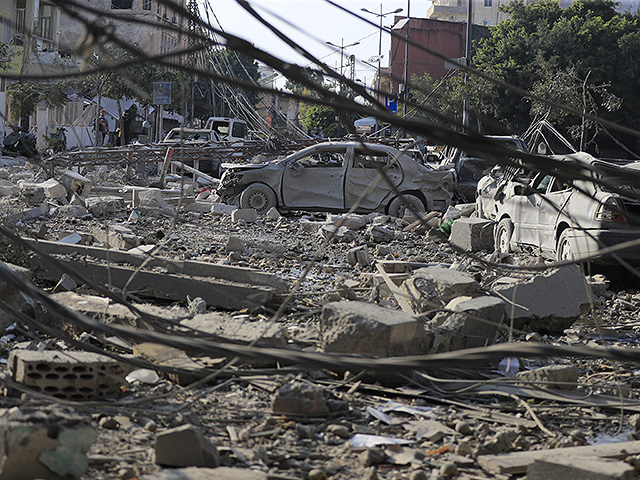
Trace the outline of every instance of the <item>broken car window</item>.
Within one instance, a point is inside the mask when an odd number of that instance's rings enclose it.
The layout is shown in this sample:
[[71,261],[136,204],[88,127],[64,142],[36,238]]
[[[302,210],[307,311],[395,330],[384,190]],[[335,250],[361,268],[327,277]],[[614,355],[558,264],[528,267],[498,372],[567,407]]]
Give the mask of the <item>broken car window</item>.
[[344,158],[345,156],[344,152],[318,152],[302,158],[297,162],[305,167],[342,167],[344,164]]
[[354,165],[356,168],[379,169],[385,166],[388,162],[388,155],[382,152],[362,151],[357,151],[354,160]]

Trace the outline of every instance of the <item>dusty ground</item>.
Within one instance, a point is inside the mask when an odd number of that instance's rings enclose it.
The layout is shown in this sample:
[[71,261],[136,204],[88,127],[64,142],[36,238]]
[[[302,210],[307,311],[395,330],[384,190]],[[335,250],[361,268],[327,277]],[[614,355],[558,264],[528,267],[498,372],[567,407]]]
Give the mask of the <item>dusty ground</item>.
[[[275,478],[331,479],[508,478],[486,473],[476,464],[477,455],[628,440],[635,436],[635,425],[628,420],[633,411],[602,408],[594,399],[600,395],[621,395],[628,399],[637,399],[637,365],[610,361],[556,358],[548,359],[520,359],[521,369],[549,364],[576,364],[580,371],[578,391],[582,406],[571,400],[528,399],[525,403],[499,393],[479,393],[469,388],[490,380],[501,382],[496,363],[421,372],[391,385],[368,377],[303,368],[278,372],[273,365],[235,374],[232,368],[205,385],[187,389],[165,379],[149,384],[136,382],[127,386],[123,398],[107,403],[60,404],[28,394],[3,398],[3,407],[18,406],[22,413],[43,411],[52,416],[68,410],[83,417],[98,429],[99,438],[90,451],[89,479],[137,479],[162,470],[154,461],[155,435],[167,428],[188,423],[198,425],[219,451],[223,465],[267,471]],[[261,219],[255,224],[233,224],[228,216],[181,212],[176,219],[149,215],[128,226],[148,244],[163,244],[161,256],[250,267],[282,276],[293,284],[310,261],[315,263],[279,322],[286,327],[292,348],[315,350],[318,340],[318,316],[323,303],[340,299],[372,301],[395,309],[395,299],[371,287],[372,266],[352,267],[346,262],[347,249],[367,244],[374,260],[457,264],[487,287],[500,272],[451,249],[440,236],[402,230],[407,224],[392,219],[384,226],[397,232],[395,241],[373,242],[360,231],[347,243],[330,243],[320,252],[324,237],[309,230],[304,221],[323,221],[326,215],[291,212],[276,220]],[[534,332],[516,332],[514,339],[519,342],[540,341],[556,345],[636,346],[640,326],[638,280],[623,274],[596,298],[596,311],[581,317],[565,335],[552,337]],[[295,378],[324,388],[330,414],[315,416],[274,416],[271,405],[278,388]],[[56,241],[66,232],[87,232],[106,223],[124,222],[126,218],[111,219],[43,217],[18,224],[14,230],[24,236]],[[6,332],[1,340],[3,355],[29,341],[42,348],[68,348],[64,342],[35,331],[31,337],[19,328]],[[404,446],[355,447],[350,443],[354,434],[370,434],[410,441]],[[0,170],[0,180],[42,181],[45,177],[37,168],[7,167]],[[110,185],[144,184],[145,179],[125,178],[119,171],[93,177],[110,180]],[[1,197],[3,216],[26,209],[26,205],[15,196]],[[238,318],[271,319],[274,305],[259,312],[226,312]],[[226,247],[230,235],[242,239],[245,251],[228,253]],[[20,250],[4,247],[3,260],[18,263],[23,259]],[[522,254],[504,262],[532,264],[540,260]],[[424,420],[435,422],[422,438],[416,441],[416,429],[425,427]],[[406,412],[394,411],[391,401],[414,408]],[[164,304],[163,308],[186,309],[187,304]],[[479,255],[490,260],[490,251]],[[41,283],[45,291],[54,285]]]

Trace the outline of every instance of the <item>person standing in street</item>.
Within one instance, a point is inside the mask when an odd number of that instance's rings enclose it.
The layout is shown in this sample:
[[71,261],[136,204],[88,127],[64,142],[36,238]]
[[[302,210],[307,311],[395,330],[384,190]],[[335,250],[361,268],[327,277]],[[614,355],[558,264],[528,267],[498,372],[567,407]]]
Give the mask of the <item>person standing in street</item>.
[[98,136],[97,143],[98,146],[103,146],[106,136],[109,134],[107,121],[105,117],[105,109],[100,109],[99,116],[97,120],[97,130],[99,134]]

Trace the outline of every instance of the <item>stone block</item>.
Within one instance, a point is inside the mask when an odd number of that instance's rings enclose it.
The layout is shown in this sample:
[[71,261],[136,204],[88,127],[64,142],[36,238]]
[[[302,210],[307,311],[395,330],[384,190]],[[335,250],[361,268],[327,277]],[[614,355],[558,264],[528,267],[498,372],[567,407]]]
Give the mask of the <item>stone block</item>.
[[325,239],[332,238],[332,241],[336,243],[349,243],[355,240],[355,234],[352,230],[347,227],[343,226],[336,228],[336,225],[327,224],[323,224],[319,230],[319,234]]
[[[492,290],[506,301],[506,313],[508,322],[513,311],[515,329],[521,329],[526,325],[533,330],[545,333],[561,333],[572,325],[575,321],[589,306],[588,286],[582,273],[578,266],[573,265],[550,270],[524,278],[504,277],[495,281]],[[515,304],[513,308],[511,302]]]
[[211,214],[221,216],[219,215],[224,215],[231,216],[232,212],[238,209],[238,207],[225,204],[218,203],[214,203],[211,207],[210,212]]
[[93,216],[98,218],[111,217],[125,215],[126,209],[125,203],[123,198],[114,196],[103,196],[99,197],[91,197],[86,199],[86,208]]
[[125,382],[125,377],[133,368],[129,365],[106,356],[88,352],[11,350],[8,362],[9,372],[12,380],[32,389],[58,398],[77,401],[88,400],[98,400],[113,397],[118,397],[121,393],[121,387]]
[[141,189],[135,188],[132,193],[132,207],[148,215],[158,215],[171,216],[175,215],[175,210],[165,199],[161,190],[153,188],[145,189]]
[[322,227],[329,225],[327,222],[312,221],[303,219],[299,223],[300,227],[303,232],[312,233],[319,233]]
[[417,318],[400,311],[384,308],[377,305],[361,302],[351,301],[349,302],[334,302],[324,305],[321,316],[321,327],[324,351],[329,352],[360,354],[382,357],[425,353],[429,343],[421,322]]
[[404,281],[401,287],[402,293],[406,295],[414,312],[421,313],[430,310],[441,308],[454,298],[461,296],[468,296],[477,294],[478,284],[475,279],[468,274],[457,270],[435,266],[417,269],[410,278]]
[[341,215],[327,214],[327,222],[333,225],[338,225],[346,227],[353,230],[358,230],[364,227],[367,223],[367,218],[364,216],[355,214]]
[[353,266],[357,265],[361,267],[367,266],[371,264],[371,258],[369,254],[368,248],[365,246],[360,246],[351,249],[347,251],[347,262]]
[[380,225],[375,224],[367,227],[365,234],[366,238],[375,243],[387,243],[392,242],[396,238],[395,234],[396,234],[395,230],[384,227]]
[[163,432],[158,435],[155,448],[156,460],[157,465],[177,467],[218,467],[220,463],[220,459],[216,447],[210,443],[198,428],[190,424],[186,424]]
[[462,217],[454,221],[451,227],[451,233],[449,239],[452,244],[466,251],[473,252],[484,250],[493,251],[494,246],[493,237],[493,232],[494,222],[486,219]]
[[234,236],[228,236],[227,243],[224,250],[228,253],[233,252],[243,252],[246,248],[245,242],[241,238]]
[[576,388],[578,377],[578,367],[571,365],[555,365],[538,368],[533,370],[520,372],[516,375],[516,379],[525,382],[539,382],[532,385],[537,388],[553,388],[567,390],[572,390]]
[[621,461],[590,458],[586,456],[564,456],[556,455],[546,459],[536,459],[527,469],[527,480],[548,480],[552,479],[573,480],[631,480],[635,478],[635,472],[632,466]]
[[258,215],[256,209],[235,209],[231,214],[232,222],[235,223],[242,221],[248,223],[255,223],[258,219]]
[[55,199],[66,198],[68,194],[66,189],[62,183],[55,179],[51,178],[39,184],[43,188],[46,198],[51,199]]
[[79,418],[67,415],[56,418],[52,416],[42,415],[36,417],[32,415],[21,418],[3,418],[0,424],[0,463],[2,470],[0,476],[1,480],[57,480],[80,479],[86,472],[89,462],[86,453],[97,438],[97,433],[94,428],[86,424]]
[[493,344],[498,336],[500,327],[503,323],[505,313],[503,300],[491,296],[471,297],[458,297],[447,304],[446,309],[454,312],[441,312],[425,327],[434,331],[434,340],[431,348],[432,352],[436,353],[469,348],[481,347]]
[[324,396],[324,389],[319,386],[299,381],[286,384],[278,389],[272,400],[272,409],[274,414],[279,415],[326,415],[329,411]]
[[70,193],[76,194],[80,197],[88,197],[92,186],[92,181],[89,179],[73,171],[65,171],[59,179],[61,184],[65,186],[66,190]]
[[78,205],[65,205],[55,209],[53,216],[57,217],[66,218],[81,218],[89,216],[89,211],[84,206]]

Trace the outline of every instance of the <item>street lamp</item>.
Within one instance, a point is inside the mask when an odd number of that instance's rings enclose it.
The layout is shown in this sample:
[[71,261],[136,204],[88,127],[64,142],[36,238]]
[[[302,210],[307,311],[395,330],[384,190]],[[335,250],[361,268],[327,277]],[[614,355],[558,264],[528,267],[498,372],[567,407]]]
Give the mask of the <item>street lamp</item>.
[[[340,46],[328,41],[325,43],[336,48],[340,50],[340,75],[342,78],[343,74],[343,67],[344,51],[345,49],[359,44],[360,42],[357,41],[353,43],[346,45],[344,45],[344,38],[341,39],[341,44]],[[341,80],[341,84],[342,86],[342,82]]]
[[400,8],[395,10],[383,13],[383,6],[381,3],[380,8],[380,13],[374,12],[369,10],[365,8],[361,8],[361,11],[377,16],[380,20],[379,31],[379,42],[378,65],[378,75],[377,98],[379,99],[381,88],[381,64],[382,54],[381,50],[382,46],[383,19],[386,15],[399,13],[404,9]]

